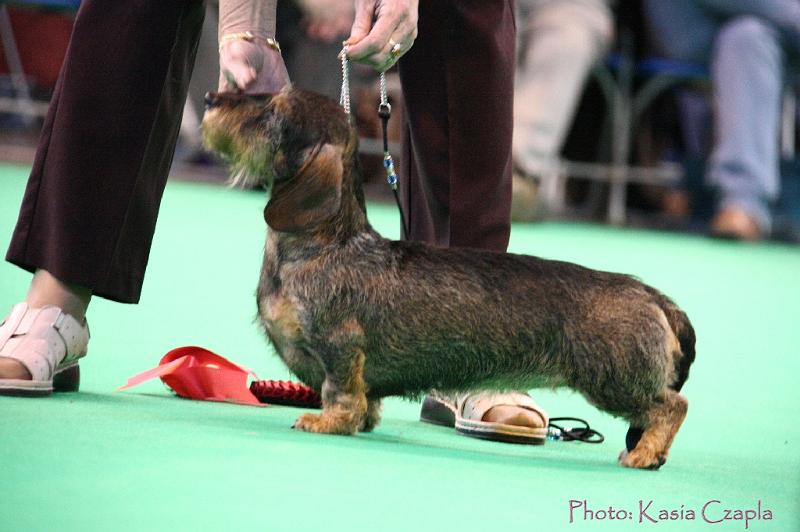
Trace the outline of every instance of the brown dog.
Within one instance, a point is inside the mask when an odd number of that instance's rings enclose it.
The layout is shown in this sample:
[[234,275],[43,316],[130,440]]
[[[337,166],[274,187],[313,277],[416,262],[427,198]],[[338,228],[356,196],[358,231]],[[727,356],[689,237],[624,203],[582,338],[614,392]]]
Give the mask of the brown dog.
[[273,192],[263,214],[269,228],[257,299],[260,318],[279,356],[300,379],[323,394],[323,413],[302,415],[294,426],[305,431],[345,434],[371,430],[379,422],[380,398],[395,395],[411,397],[430,390],[457,391],[490,388],[501,390],[567,386],[582,393],[593,405],[630,422],[626,450],[619,456],[622,466],[655,469],[665,462],[672,441],[686,414],[688,401],[679,393],[694,358],[694,331],[685,314],[662,293],[628,276],[595,271],[573,264],[518,255],[466,249],[441,249],[417,242],[396,242],[382,238],[367,222],[357,154],[357,135],[338,104],[320,95],[289,88],[274,96],[210,95],[203,127],[207,146],[227,157],[238,180],[271,185]]

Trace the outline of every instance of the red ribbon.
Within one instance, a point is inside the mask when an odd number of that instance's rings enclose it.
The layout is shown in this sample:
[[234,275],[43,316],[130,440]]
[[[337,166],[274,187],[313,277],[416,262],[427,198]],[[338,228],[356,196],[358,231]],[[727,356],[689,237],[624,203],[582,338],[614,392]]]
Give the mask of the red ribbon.
[[120,391],[133,387],[153,378],[158,377],[181,397],[198,400],[225,402],[257,406],[264,406],[251,392],[247,385],[248,376],[258,377],[251,370],[239,366],[212,352],[198,346],[188,346],[170,350],[161,360],[159,366],[129,378],[125,385],[116,390]]

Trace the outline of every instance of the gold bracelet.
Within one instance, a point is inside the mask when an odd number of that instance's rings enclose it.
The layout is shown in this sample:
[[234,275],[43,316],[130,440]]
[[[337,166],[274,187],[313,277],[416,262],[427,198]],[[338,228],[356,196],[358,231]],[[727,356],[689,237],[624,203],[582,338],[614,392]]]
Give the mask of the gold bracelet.
[[[243,40],[249,42],[257,42],[257,37],[252,32],[248,31],[240,32],[226,34],[220,38],[219,51],[221,54],[224,43],[233,40]],[[281,49],[279,43],[273,38],[266,38],[265,41],[266,45],[281,54]]]

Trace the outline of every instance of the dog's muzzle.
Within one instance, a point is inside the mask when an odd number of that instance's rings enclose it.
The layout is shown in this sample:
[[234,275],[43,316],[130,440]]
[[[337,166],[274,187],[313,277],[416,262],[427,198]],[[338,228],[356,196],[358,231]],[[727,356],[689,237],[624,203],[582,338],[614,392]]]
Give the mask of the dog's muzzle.
[[236,106],[244,101],[267,105],[274,95],[266,93],[249,94],[224,92],[207,92],[204,97],[205,109],[209,110],[226,104],[232,106]]

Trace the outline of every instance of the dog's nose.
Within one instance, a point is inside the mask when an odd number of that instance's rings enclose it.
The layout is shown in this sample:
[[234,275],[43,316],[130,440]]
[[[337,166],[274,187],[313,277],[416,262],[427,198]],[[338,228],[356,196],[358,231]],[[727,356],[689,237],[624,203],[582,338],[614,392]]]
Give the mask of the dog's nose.
[[205,104],[205,108],[208,109],[215,107],[219,104],[219,97],[217,93],[207,92],[204,97]]

